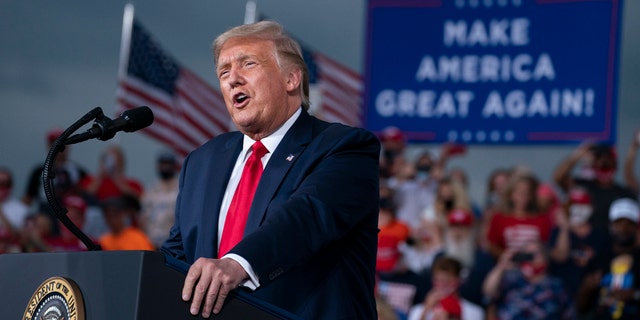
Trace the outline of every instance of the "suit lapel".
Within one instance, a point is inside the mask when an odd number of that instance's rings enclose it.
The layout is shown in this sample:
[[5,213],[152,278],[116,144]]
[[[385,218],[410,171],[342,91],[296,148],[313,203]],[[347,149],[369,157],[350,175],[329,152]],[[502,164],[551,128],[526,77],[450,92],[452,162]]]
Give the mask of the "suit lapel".
[[271,157],[263,173],[255,194],[245,229],[245,235],[252,232],[259,227],[265,217],[269,203],[274,196],[276,191],[289,170],[312,139],[312,130],[311,117],[304,110],[291,128],[285,135]]
[[[217,257],[218,239],[218,223],[220,215],[220,210],[227,184],[238,156],[242,149],[242,135],[239,133],[229,139],[220,150],[214,150],[217,156],[208,158],[214,160],[205,164],[207,170],[205,186],[202,190],[211,190],[209,194],[203,195],[204,201],[204,205],[202,209],[202,227],[213,226],[212,232],[203,232],[199,233],[201,243],[212,243],[213,257]],[[224,173],[223,177],[220,173]],[[210,249],[205,250],[210,252]]]

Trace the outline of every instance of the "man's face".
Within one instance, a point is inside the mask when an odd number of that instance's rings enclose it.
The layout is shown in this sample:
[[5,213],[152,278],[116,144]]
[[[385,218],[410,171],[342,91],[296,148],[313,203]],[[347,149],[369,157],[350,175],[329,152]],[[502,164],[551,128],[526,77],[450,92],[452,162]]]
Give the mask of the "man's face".
[[611,222],[610,225],[610,231],[612,242],[616,245],[623,247],[629,247],[635,244],[637,228],[637,224],[634,222],[626,218],[621,218]]
[[444,296],[451,294],[457,291],[460,284],[460,279],[454,274],[448,271],[440,270],[434,270],[432,275],[433,289],[439,291]]
[[616,171],[616,160],[612,156],[604,155],[594,160],[593,168],[597,181],[603,184],[609,184],[613,182],[615,177]]
[[232,38],[223,45],[217,63],[217,73],[226,105],[232,120],[239,130],[256,140],[263,138],[278,129],[297,109],[301,105],[290,103],[292,97],[297,96],[299,83],[290,77],[291,73],[281,70],[276,59],[275,45],[271,41],[255,39]]

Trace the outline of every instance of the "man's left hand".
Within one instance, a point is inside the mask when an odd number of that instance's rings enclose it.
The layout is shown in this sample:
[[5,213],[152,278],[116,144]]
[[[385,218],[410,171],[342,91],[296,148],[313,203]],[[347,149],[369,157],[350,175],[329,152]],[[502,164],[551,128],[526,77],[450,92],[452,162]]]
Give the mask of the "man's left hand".
[[201,315],[207,319],[211,314],[213,308],[213,313],[218,314],[222,308],[224,302],[230,291],[236,288],[249,277],[246,272],[239,263],[232,259],[219,259],[199,258],[190,268],[185,279],[182,293],[182,297],[184,301],[192,300],[190,311],[192,315],[197,315],[202,305]]

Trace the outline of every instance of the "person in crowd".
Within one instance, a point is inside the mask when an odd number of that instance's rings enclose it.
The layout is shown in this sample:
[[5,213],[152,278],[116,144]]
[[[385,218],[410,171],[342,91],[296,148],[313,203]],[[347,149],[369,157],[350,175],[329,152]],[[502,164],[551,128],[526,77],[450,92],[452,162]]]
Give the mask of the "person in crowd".
[[13,184],[13,175],[9,168],[4,167],[0,167],[0,253],[15,251],[18,246],[20,230],[22,229],[28,214],[28,207],[19,200],[12,196]]
[[[463,187],[465,194],[469,195],[469,178],[467,173],[465,169],[461,167],[454,167],[449,170],[448,175],[452,182],[456,182]],[[467,196],[472,213],[475,219],[481,219],[483,214],[483,210],[481,206],[474,202],[470,196]]]
[[529,173],[521,173],[512,175],[510,183],[505,192],[503,200],[504,208],[502,212],[494,213],[487,229],[488,250],[496,259],[501,256],[505,249],[512,248],[519,248],[525,243],[532,241],[537,241],[544,242],[548,241],[552,227],[552,223],[548,216],[540,213],[537,200],[538,180],[535,176]]
[[409,269],[405,263],[406,260],[396,237],[391,237],[387,235],[383,235],[380,239],[377,260],[377,294],[391,306],[400,319],[406,319],[411,307],[423,300],[426,294],[428,286],[427,278]]
[[[572,186],[577,185],[587,189],[593,202],[593,212],[590,219],[591,224],[595,227],[607,232],[608,218],[608,211],[611,203],[618,198],[631,198],[636,199],[636,194],[626,187],[615,181],[615,177],[617,169],[617,158],[613,146],[607,145],[592,144],[587,142],[580,145],[574,152],[558,165],[554,172],[554,179],[558,186],[560,186],[565,193],[569,191]],[[590,169],[593,171],[593,178],[573,177],[572,173],[575,168],[581,161],[591,163]]]
[[456,180],[451,180],[448,176],[439,181],[434,202],[432,206],[426,207],[422,214],[422,224],[428,228],[434,235],[436,241],[442,244],[444,230],[447,225],[448,214],[455,209],[460,209],[469,211],[472,209],[470,199],[463,185]]
[[485,250],[489,250],[489,244],[487,240],[488,230],[491,221],[495,212],[500,212],[503,208],[504,193],[510,181],[510,171],[505,168],[497,168],[492,171],[487,179],[487,185],[485,191],[485,196],[482,217],[480,221],[480,229],[478,235],[478,243],[481,248]]
[[574,297],[583,279],[587,265],[604,252],[608,240],[605,234],[594,228],[589,221],[593,210],[590,197],[587,191],[580,187],[575,187],[570,190],[566,201],[562,209],[556,216],[556,225],[552,231],[549,241],[550,253],[550,273],[563,279],[569,295]]
[[99,157],[99,165],[95,174],[89,175],[80,181],[79,185],[86,194],[98,203],[110,198],[125,195],[133,196],[139,199],[143,193],[144,189],[140,181],[126,175],[126,164],[124,151],[118,145],[109,145]]
[[394,167],[397,167],[396,160],[400,157],[404,157],[405,148],[407,144],[407,140],[403,132],[398,128],[394,126],[390,126],[383,129],[379,136],[379,138],[381,145],[381,155],[379,163],[380,172],[380,176],[386,179],[390,178],[393,175]]
[[13,227],[11,223],[7,217],[0,206],[0,254],[20,251],[20,230]]
[[637,178],[635,173],[635,169],[638,150],[640,147],[640,130],[636,130],[633,136],[627,153],[624,160],[623,169],[623,176],[625,185],[636,194],[636,197],[640,192],[640,183]]
[[445,255],[438,258],[434,263],[431,272],[431,288],[428,292],[423,302],[412,307],[407,320],[434,320],[467,319],[480,320],[484,319],[484,310],[479,306],[464,299],[459,293],[459,288],[462,281],[461,274],[463,267],[461,263],[454,258]]
[[100,237],[98,241],[103,250],[155,250],[155,248],[144,232],[137,227],[131,224],[131,217],[137,215],[141,209],[141,205],[136,197],[129,195],[123,195],[107,199],[102,202],[102,208],[109,231]]
[[609,212],[610,244],[607,251],[600,255],[587,267],[587,271],[577,295],[577,310],[580,315],[590,316],[594,319],[640,319],[640,250],[636,245],[637,230],[640,219],[640,211],[636,199],[622,198],[612,202]]
[[457,259],[462,265],[465,275],[473,265],[476,252],[478,248],[475,235],[476,229],[476,225],[474,216],[470,211],[462,209],[454,209],[447,215],[447,227],[445,230],[443,251],[444,255]]
[[214,43],[214,60],[222,94],[233,122],[239,131],[219,135],[190,153],[183,162],[180,187],[176,208],[176,221],[162,249],[164,253],[191,264],[182,292],[184,301],[191,301],[191,313],[207,317],[220,311],[229,292],[242,285],[252,295],[303,318],[326,319],[346,318],[371,319],[377,317],[374,292],[376,249],[379,206],[379,171],[380,143],[375,135],[365,130],[322,121],[308,114],[308,72],[298,43],[286,33],[281,25],[272,21],[262,21],[233,28],[218,37]]
[[485,214],[490,212],[499,211],[501,207],[504,191],[505,191],[510,179],[510,173],[508,169],[504,168],[497,168],[492,171],[488,177],[487,181],[484,210]]
[[36,252],[48,252],[50,249],[47,243],[48,239],[53,236],[53,228],[52,223],[48,215],[43,213],[35,213],[28,215],[20,231],[20,240],[21,252],[31,253]]
[[421,275],[428,274],[432,264],[437,257],[442,254],[443,246],[442,242],[433,234],[433,230],[423,225],[411,232],[410,236],[405,243],[400,244],[400,249],[402,253],[403,263],[408,269]]
[[[101,207],[101,203],[108,199],[125,195],[134,197],[139,199],[144,192],[143,184],[137,179],[126,175],[126,161],[123,149],[117,145],[109,145],[104,150],[99,157],[99,162],[97,170],[80,181],[79,186],[83,196],[88,204],[83,231],[90,237],[98,239],[109,229],[103,212]],[[129,217],[128,221],[135,227],[140,227],[140,215]]]
[[561,199],[556,192],[551,184],[547,183],[539,183],[536,196],[537,201],[539,210],[542,215],[547,215],[555,224],[556,214],[560,209],[561,205]]
[[142,197],[141,227],[150,239],[156,248],[160,248],[162,244],[168,237],[170,229],[174,222],[175,209],[175,205],[178,193],[178,176],[180,169],[180,165],[175,155],[172,152],[166,151],[159,154],[156,161],[156,172],[159,178],[157,182],[146,190]]
[[[55,157],[53,164],[53,173],[54,177],[52,186],[57,197],[60,201],[64,195],[68,193],[76,193],[78,190],[78,183],[87,175],[87,171],[80,165],[69,158],[71,147],[66,145],[63,150]],[[51,214],[51,218],[55,219],[54,213],[51,210],[44,193],[43,182],[43,178],[44,164],[40,164],[31,171],[22,200],[27,206],[32,207],[32,212],[39,212]],[[57,138],[64,132],[59,128],[51,128],[46,135],[46,145],[48,151]],[[54,224],[54,232],[58,232]]]
[[417,169],[415,163],[409,161],[403,156],[396,156],[392,170],[392,175],[386,180],[386,184],[395,190],[395,197],[397,208],[397,218],[408,225],[413,229],[419,225],[420,221],[420,211],[433,200],[433,192],[432,185],[427,185],[420,182],[417,178]]
[[[379,226],[376,271],[378,275],[378,292],[381,297],[390,304],[397,315],[402,319],[406,319],[411,306],[419,302],[426,293],[426,283],[420,273],[424,273],[430,265],[435,254],[429,257],[425,256],[426,251],[421,246],[420,239],[413,238],[409,241],[410,230],[407,225],[395,217],[395,209],[393,193],[382,188],[380,203]],[[428,265],[423,265],[426,260],[429,260]]]
[[[60,252],[86,251],[88,249],[83,242],[60,221],[58,219],[58,227],[60,231],[59,235],[53,236],[45,240],[45,243],[48,248],[47,251]],[[87,207],[87,203],[80,195],[68,194],[63,197],[62,204],[67,210],[67,216],[72,223],[79,228],[82,229],[84,225]]]
[[376,264],[376,272],[387,272],[393,270],[396,266],[400,258],[399,246],[407,240],[409,236],[410,230],[407,225],[396,218],[396,209],[392,193],[385,196],[380,196],[380,205],[378,223],[378,242]]
[[492,318],[503,319],[573,319],[575,312],[570,298],[565,290],[561,279],[553,277],[547,272],[548,266],[548,257],[543,243],[537,240],[531,240],[524,243],[518,248],[509,248],[503,252],[495,266],[483,281],[483,292]]

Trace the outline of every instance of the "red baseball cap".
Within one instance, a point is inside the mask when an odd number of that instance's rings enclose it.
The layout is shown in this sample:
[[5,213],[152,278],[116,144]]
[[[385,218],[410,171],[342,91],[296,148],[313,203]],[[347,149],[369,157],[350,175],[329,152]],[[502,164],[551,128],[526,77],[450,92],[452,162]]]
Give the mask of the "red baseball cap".
[[84,214],[87,208],[87,204],[85,200],[83,198],[76,195],[68,195],[63,198],[63,202],[64,206],[68,209],[72,208],[76,209],[80,211]]
[[568,195],[568,199],[569,203],[574,204],[591,204],[591,198],[589,194],[586,190],[582,189],[571,189]]
[[469,211],[462,209],[455,209],[449,213],[447,219],[448,217],[448,221],[449,225],[468,226],[472,225],[473,221],[473,215]]
[[65,131],[63,129],[57,128],[53,128],[48,131],[46,137],[47,137],[47,141],[50,145],[51,144]]
[[392,126],[388,126],[390,127],[387,127],[382,131],[381,138],[382,141],[387,141],[404,142],[405,138],[404,134],[399,128]]

